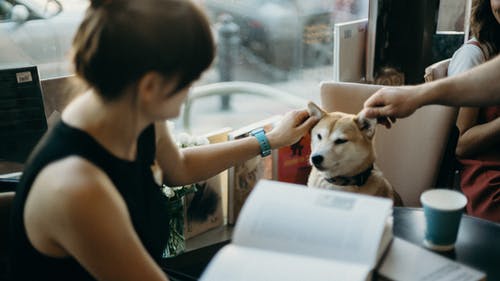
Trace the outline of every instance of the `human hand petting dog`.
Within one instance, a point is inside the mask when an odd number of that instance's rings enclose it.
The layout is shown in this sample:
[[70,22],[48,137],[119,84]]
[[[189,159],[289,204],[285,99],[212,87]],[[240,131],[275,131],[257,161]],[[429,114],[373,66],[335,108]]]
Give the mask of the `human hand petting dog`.
[[291,145],[297,142],[307,133],[311,130],[311,128],[320,120],[316,117],[310,116],[306,109],[300,109],[298,110],[293,110],[285,114],[281,121],[267,135],[270,144],[272,149],[281,147]]
[[405,87],[383,88],[379,90],[366,100],[364,104],[363,114],[368,118],[377,118],[378,123],[382,124],[389,129],[393,123],[396,122],[396,118],[404,118],[409,116],[415,112],[421,105],[419,101],[418,88],[411,86],[403,86]]

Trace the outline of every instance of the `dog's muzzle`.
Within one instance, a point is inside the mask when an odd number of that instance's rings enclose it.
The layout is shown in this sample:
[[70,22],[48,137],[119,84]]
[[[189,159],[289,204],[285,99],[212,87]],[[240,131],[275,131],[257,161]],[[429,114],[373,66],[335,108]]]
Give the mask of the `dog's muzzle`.
[[311,156],[311,161],[314,166],[318,169],[321,170],[323,169],[321,164],[323,163],[324,157],[322,155],[316,154]]

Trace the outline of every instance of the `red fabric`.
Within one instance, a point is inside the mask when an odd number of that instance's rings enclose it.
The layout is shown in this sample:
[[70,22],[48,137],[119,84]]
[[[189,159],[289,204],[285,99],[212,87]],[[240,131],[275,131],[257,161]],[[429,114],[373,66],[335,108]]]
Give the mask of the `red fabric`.
[[[468,200],[467,209],[467,214],[486,219],[496,222],[500,222],[500,159],[459,159],[463,166],[461,177],[461,187]],[[500,105],[481,109],[478,120],[478,124],[485,123],[498,118],[500,114]],[[498,155],[497,151],[500,151],[498,144],[490,155]]]
[[470,215],[486,219],[497,222],[500,222],[500,162],[490,162],[478,160],[460,160],[464,166],[461,177],[461,187],[468,200],[467,207],[467,213]]

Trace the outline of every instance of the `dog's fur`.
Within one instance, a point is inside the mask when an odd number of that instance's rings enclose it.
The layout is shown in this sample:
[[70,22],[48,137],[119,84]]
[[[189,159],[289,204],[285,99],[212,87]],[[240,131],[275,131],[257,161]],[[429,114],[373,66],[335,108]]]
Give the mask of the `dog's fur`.
[[338,190],[389,198],[393,200],[395,205],[402,205],[401,199],[375,164],[375,154],[372,141],[375,133],[376,119],[368,119],[363,116],[336,112],[328,113],[312,102],[308,104],[309,114],[321,119],[311,132],[311,152],[310,161],[312,165],[312,169],[308,179],[308,186]]

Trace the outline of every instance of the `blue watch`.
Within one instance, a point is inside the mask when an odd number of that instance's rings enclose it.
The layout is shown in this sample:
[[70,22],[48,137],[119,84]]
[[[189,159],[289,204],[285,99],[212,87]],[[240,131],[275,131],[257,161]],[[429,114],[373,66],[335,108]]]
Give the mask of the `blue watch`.
[[263,157],[265,157],[271,154],[271,147],[267,138],[267,137],[263,128],[259,128],[250,132],[250,135],[254,136],[258,141],[260,146],[261,151],[260,155]]

